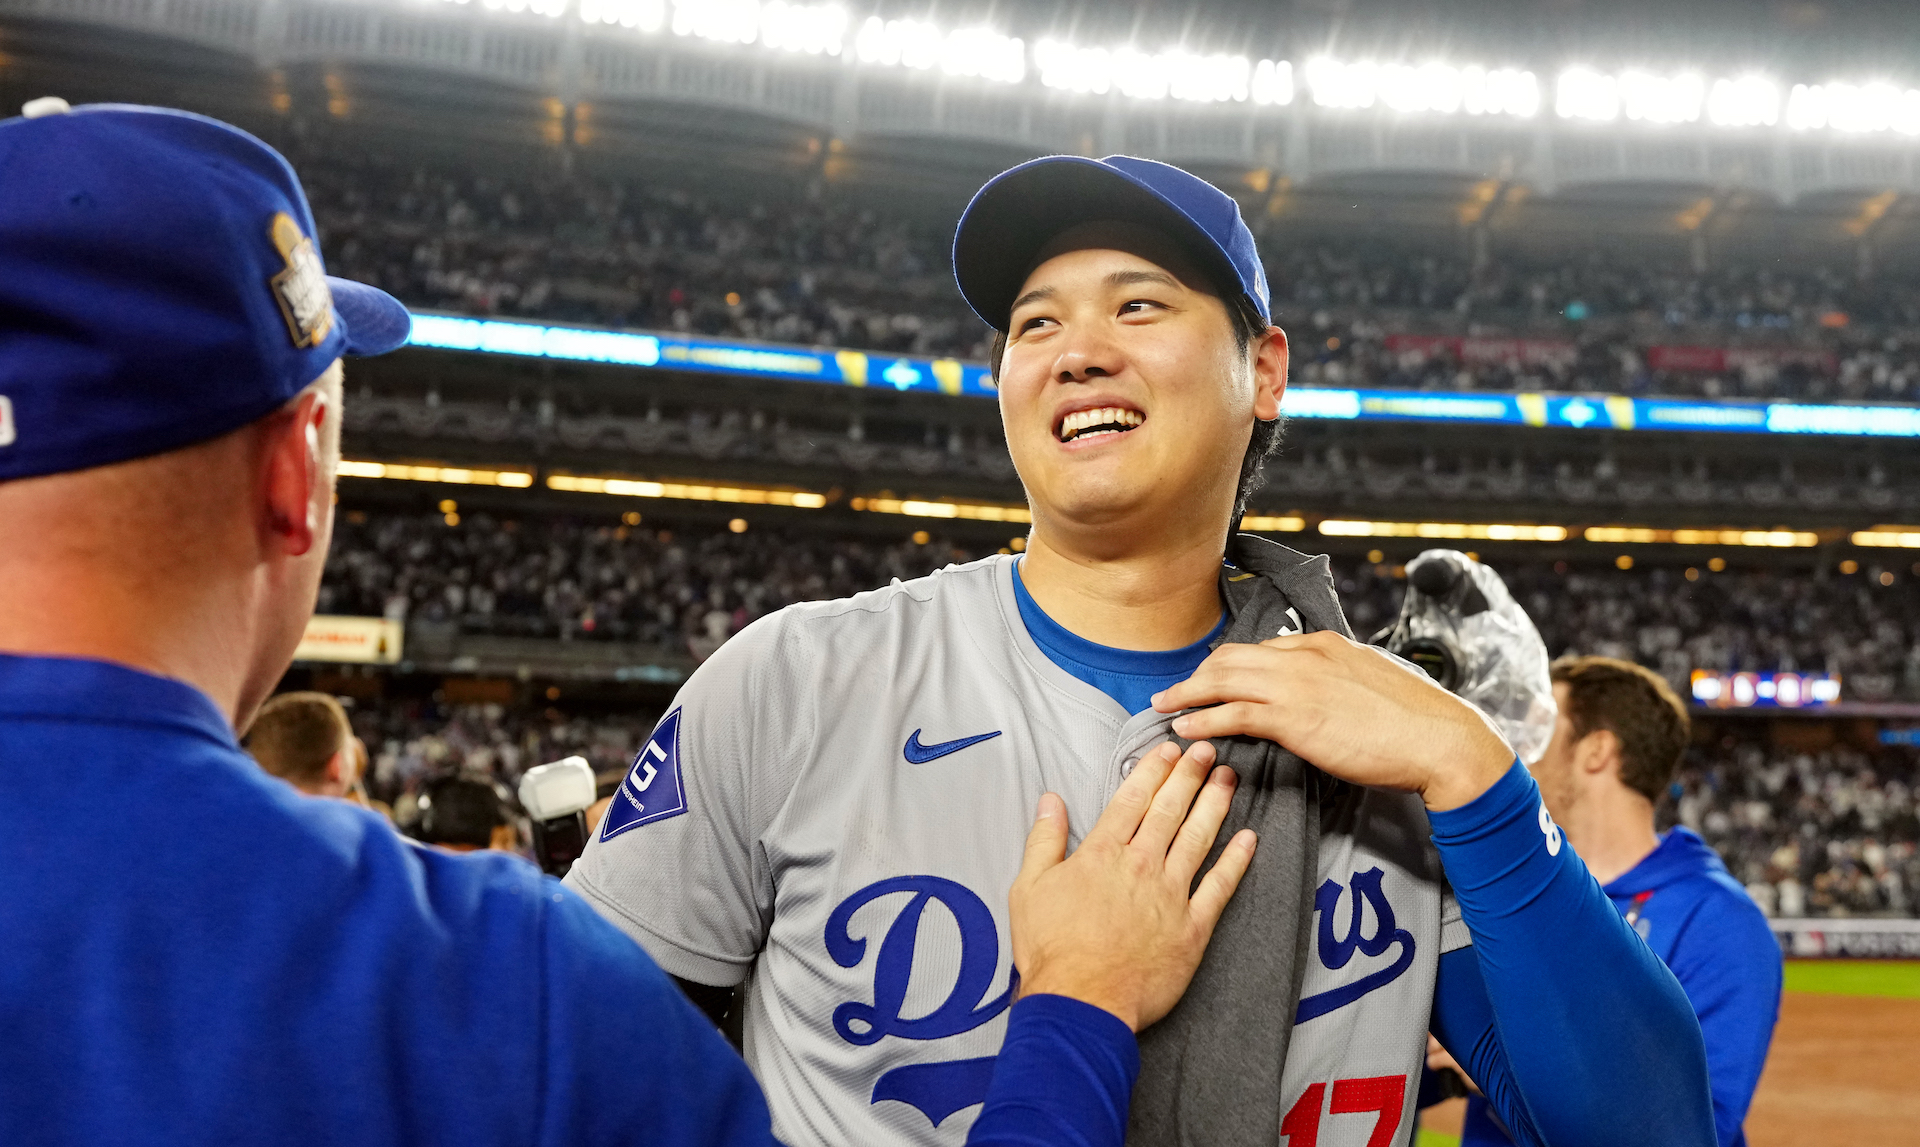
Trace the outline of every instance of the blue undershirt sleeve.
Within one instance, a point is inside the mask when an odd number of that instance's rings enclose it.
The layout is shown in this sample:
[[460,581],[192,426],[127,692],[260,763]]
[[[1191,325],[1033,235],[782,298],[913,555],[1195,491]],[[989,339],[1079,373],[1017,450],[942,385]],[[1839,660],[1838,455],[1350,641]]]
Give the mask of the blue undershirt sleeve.
[[1057,995],[1034,995],[1015,1002],[983,1110],[967,1138],[968,1147],[1120,1147],[1125,1137],[1132,1088],[1140,1068],[1135,1034],[1120,1019],[1093,1005]]
[[1434,1012],[1435,1033],[1479,1084],[1502,1119],[1523,1143],[1551,1142],[1556,1147],[1641,1143],[1701,1147],[1717,1143],[1701,1028],[1677,980],[1625,923],[1547,815],[1533,779],[1518,761],[1489,791],[1461,808],[1430,814],[1434,841],[1471,933],[1477,985],[1463,962],[1443,956]]
[[1494,1013],[1473,947],[1469,946],[1442,955],[1430,1026],[1436,1038],[1451,1053],[1467,1075],[1485,1094],[1505,1125],[1511,1138],[1522,1147],[1545,1147],[1545,1141],[1536,1126],[1515,1081],[1497,1031]]

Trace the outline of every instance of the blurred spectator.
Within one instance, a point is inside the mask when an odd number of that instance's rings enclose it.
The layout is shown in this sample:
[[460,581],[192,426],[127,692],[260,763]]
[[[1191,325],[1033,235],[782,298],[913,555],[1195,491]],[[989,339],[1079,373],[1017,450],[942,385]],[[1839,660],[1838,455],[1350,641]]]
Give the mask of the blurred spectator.
[[[1558,714],[1551,744],[1530,769],[1538,781],[1545,815],[1549,813],[1616,909],[1676,977],[1693,1008],[1706,1048],[1718,1141],[1724,1147],[1745,1147],[1741,1128],[1760,1077],[1778,1012],[1782,981],[1781,957],[1763,914],[1698,835],[1686,825],[1655,834],[1655,813],[1687,745],[1691,724],[1682,702],[1657,675],[1640,665],[1601,656],[1559,659],[1550,668]],[[1469,1097],[1461,1138],[1462,1147],[1494,1147],[1512,1142],[1482,1096]],[[1460,1067],[1443,1052],[1429,1055],[1429,1067]]]
[[263,705],[247,731],[244,747],[266,772],[284,779],[303,792],[318,796],[345,797],[359,785],[362,748],[358,747],[347,715],[337,699],[319,692],[291,692],[272,697]]
[[515,852],[519,850],[519,833],[506,801],[492,783],[461,776],[451,776],[438,779],[426,785],[417,800],[417,815],[409,831],[417,840],[454,852],[489,850]]

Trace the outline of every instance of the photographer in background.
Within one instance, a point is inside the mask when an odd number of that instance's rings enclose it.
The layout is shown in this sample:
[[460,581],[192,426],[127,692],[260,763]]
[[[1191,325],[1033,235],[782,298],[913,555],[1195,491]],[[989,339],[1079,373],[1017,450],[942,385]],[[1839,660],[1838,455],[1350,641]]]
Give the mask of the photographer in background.
[[[1580,657],[1557,660],[1550,669],[1559,715],[1547,750],[1532,767],[1548,811],[1625,919],[1672,970],[1694,1008],[1705,1040],[1716,1128],[1720,1147],[1745,1144],[1742,1125],[1766,1058],[1782,990],[1782,955],[1763,914],[1702,839],[1683,825],[1658,835],[1654,811],[1685,750],[1691,726],[1684,705],[1662,678],[1642,666],[1605,657]],[[1483,1097],[1470,1096],[1461,1147],[1494,1147],[1510,1143]],[[1428,1064],[1437,1070],[1459,1066],[1436,1046]]]
[[355,790],[360,780],[360,756],[364,751],[356,745],[347,713],[336,698],[316,691],[282,693],[266,700],[247,732],[244,747],[265,771],[284,780],[309,795],[345,798]]
[[453,852],[469,852],[487,850],[515,853],[519,851],[520,835],[508,806],[494,786],[484,781],[458,776],[439,778],[425,786],[418,801],[418,815],[409,834],[421,842]]

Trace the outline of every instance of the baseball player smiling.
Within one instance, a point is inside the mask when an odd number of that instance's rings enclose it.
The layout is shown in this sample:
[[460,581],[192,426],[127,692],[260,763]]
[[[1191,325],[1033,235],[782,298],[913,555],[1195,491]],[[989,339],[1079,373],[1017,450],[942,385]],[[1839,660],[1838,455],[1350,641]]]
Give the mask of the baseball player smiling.
[[994,365],[1007,441],[1033,511],[1025,554],[995,557],[838,601],[795,605],[750,625],[696,672],[641,754],[569,882],[694,992],[743,986],[744,1053],[767,1091],[777,1134],[788,1144],[960,1144],[982,1098],[1017,983],[1006,906],[1037,800],[1060,795],[1076,833],[1094,821],[1133,766],[1170,740],[1205,741],[1241,776],[1228,827],[1258,829],[1262,845],[1186,1000],[1143,1038],[1131,1142],[1379,1147],[1406,1140],[1430,1026],[1464,1064],[1523,1143],[1713,1142],[1701,1039],[1684,995],[1618,916],[1541,811],[1534,783],[1479,713],[1347,633],[1324,562],[1231,531],[1276,440],[1288,358],[1254,242],[1232,199],[1187,172],[1143,159],[1053,157],[1018,166],[987,183],[959,222],[954,263],[962,295],[999,334]]

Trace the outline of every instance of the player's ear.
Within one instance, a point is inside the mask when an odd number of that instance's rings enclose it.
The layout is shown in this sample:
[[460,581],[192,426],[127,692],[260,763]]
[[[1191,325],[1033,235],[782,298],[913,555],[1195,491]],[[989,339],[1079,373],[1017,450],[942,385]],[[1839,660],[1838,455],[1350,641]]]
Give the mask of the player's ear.
[[316,384],[305,389],[285,407],[264,420],[261,427],[262,475],[262,528],[264,544],[286,556],[298,557],[310,552],[321,534],[326,498],[330,498],[333,444],[329,437],[334,428],[337,387],[329,384],[337,365]]
[[1610,772],[1617,774],[1621,766],[1621,747],[1618,735],[1607,729],[1594,729],[1574,745],[1574,759],[1576,767],[1582,773],[1594,775]]
[[327,783],[331,785],[350,785],[353,769],[352,747],[348,746],[336,752],[327,762],[324,775]]
[[1266,422],[1279,417],[1287,381],[1290,348],[1285,333],[1278,326],[1268,326],[1264,334],[1256,342],[1253,365],[1255,382],[1254,414],[1258,418]]

